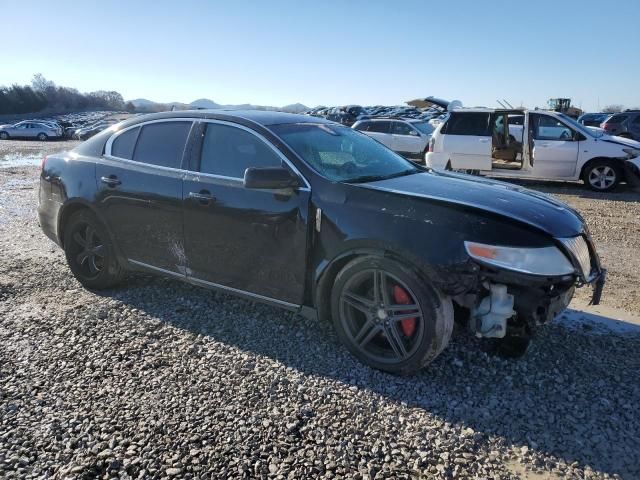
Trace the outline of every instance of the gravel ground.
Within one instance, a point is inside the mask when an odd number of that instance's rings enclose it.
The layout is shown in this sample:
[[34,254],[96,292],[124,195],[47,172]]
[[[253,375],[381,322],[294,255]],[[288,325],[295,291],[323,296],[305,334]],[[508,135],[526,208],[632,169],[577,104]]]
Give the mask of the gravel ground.
[[[61,251],[41,234],[36,222],[37,172],[35,168],[0,169],[0,478],[497,478],[622,478],[640,478],[640,334],[596,333],[588,326],[559,322],[544,328],[524,358],[515,362],[485,354],[482,342],[458,330],[448,349],[430,366],[414,378],[399,378],[374,371],[358,363],[339,345],[330,327],[278,310],[165,279],[141,275],[132,276],[122,288],[96,294],[82,289],[68,271]],[[638,310],[640,259],[626,250],[638,246],[638,199],[628,192],[601,199],[575,186],[541,186],[577,207],[587,217],[611,275],[604,302]]]

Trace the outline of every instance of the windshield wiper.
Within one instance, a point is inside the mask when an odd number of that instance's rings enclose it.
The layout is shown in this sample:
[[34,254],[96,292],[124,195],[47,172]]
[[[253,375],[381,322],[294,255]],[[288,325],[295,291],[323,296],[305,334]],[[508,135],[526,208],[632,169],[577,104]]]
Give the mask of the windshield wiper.
[[346,183],[364,183],[389,179],[408,175],[417,173],[421,170],[411,169],[387,175],[366,175],[345,180]]

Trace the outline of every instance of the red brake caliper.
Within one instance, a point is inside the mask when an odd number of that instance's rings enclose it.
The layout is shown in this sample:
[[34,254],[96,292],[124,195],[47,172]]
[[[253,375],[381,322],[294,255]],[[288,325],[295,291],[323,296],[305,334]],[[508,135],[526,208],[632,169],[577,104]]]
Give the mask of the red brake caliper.
[[[394,301],[398,304],[412,304],[411,298],[405,289],[397,285],[393,289],[393,293]],[[401,329],[405,336],[409,337],[413,335],[416,327],[416,318],[407,318],[400,321]],[[407,312],[399,312],[402,313],[409,313]]]

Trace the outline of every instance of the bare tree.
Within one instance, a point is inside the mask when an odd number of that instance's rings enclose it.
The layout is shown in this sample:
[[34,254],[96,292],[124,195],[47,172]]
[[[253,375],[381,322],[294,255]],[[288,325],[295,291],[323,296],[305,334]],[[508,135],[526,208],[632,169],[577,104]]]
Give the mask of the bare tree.
[[34,91],[40,92],[44,92],[50,89],[55,88],[55,83],[52,81],[46,79],[41,73],[38,73],[33,76],[32,82],[32,87]]
[[603,113],[617,113],[621,112],[624,108],[624,106],[620,104],[612,104],[604,107],[602,110]]

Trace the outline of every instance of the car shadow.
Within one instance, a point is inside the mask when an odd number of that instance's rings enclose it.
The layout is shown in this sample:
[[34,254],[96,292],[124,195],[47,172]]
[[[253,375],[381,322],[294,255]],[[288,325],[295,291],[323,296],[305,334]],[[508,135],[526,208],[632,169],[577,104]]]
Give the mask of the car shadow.
[[536,180],[495,178],[498,180],[510,183],[549,194],[570,195],[588,199],[595,199],[634,202],[640,202],[640,188],[627,184],[620,184],[614,191],[608,192],[597,192],[589,189],[581,183],[575,182],[546,181]]
[[[640,347],[640,333],[627,332],[598,335],[594,317],[581,318],[581,312],[568,310],[559,321],[541,330],[524,357],[517,360],[500,358],[487,353],[486,343],[457,328],[448,348],[431,364],[414,377],[399,377],[371,369],[358,362],[339,343],[330,324],[308,319],[281,310],[195,287],[173,280],[140,275],[129,278],[127,288],[100,293],[176,328],[233,346],[243,351],[280,362],[307,375],[319,376],[362,389],[473,431],[478,441],[498,439],[518,450],[526,446],[533,457],[539,452],[582,467],[589,466],[596,471],[638,478],[640,470],[637,460],[640,449],[640,432],[628,431],[633,419],[640,417],[639,386],[640,364],[637,353]],[[620,448],[628,449],[628,455],[619,456]],[[590,405],[589,410],[579,409],[574,405]],[[617,352],[614,363],[609,360],[611,352]]]

